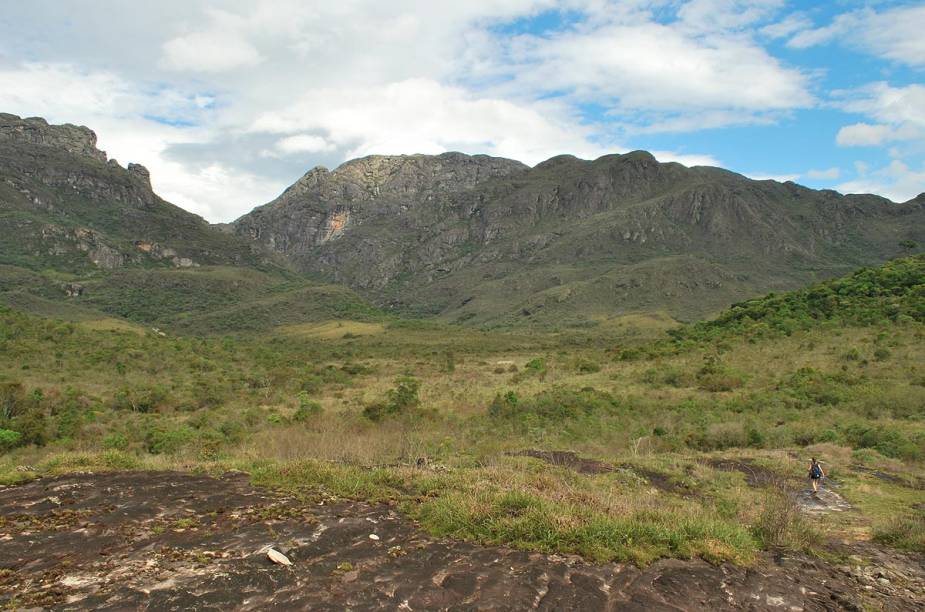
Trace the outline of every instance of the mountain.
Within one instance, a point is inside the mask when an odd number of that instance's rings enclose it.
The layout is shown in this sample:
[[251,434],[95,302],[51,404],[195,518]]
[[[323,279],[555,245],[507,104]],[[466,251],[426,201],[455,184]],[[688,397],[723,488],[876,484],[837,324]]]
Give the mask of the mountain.
[[347,162],[333,171],[321,167],[311,170],[278,198],[233,222],[232,231],[288,258],[297,268],[348,285],[380,305],[401,311],[489,325],[536,324],[574,324],[639,311],[664,311],[679,319],[695,319],[718,311],[732,303],[769,291],[792,289],[898,256],[925,242],[925,194],[901,205],[874,195],[843,195],[827,190],[817,191],[789,182],[757,181],[719,168],[660,163],[648,152],[639,151],[587,161],[568,156],[555,157],[532,168],[511,160],[451,153],[435,156],[373,156]]
[[43,119],[0,114],[0,302],[34,312],[68,318],[95,318],[111,316],[182,331],[226,331],[230,329],[255,329],[336,317],[338,313],[349,312],[360,318],[374,315],[375,310],[347,288],[312,283],[290,269],[284,258],[262,249],[254,243],[215,229],[201,218],[163,200],[152,191],[148,170],[135,163],[124,167],[97,148],[95,132],[83,126],[49,124]]

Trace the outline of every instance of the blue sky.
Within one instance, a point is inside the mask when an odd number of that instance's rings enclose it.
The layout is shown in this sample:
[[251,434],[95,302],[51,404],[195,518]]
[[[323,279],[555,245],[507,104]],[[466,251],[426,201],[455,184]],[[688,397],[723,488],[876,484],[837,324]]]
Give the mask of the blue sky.
[[663,160],[720,165],[755,178],[773,178],[848,192],[872,192],[903,202],[925,189],[925,2],[789,2],[782,0],[471,0],[465,3],[353,0],[337,3],[294,0],[168,0],[147,6],[102,0],[36,1],[6,3],[0,14],[0,111],[88,125],[98,132],[101,147],[123,163],[139,161],[150,168],[155,189],[164,197],[213,221],[227,221],[271,199],[315,164],[331,167],[365,154],[435,153],[450,150],[506,156],[532,164],[562,152],[588,157],[645,148]]

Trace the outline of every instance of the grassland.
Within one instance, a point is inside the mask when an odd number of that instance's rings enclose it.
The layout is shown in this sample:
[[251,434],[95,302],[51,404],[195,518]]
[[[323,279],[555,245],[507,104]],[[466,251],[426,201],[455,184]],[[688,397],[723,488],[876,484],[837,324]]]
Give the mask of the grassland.
[[[312,324],[282,324],[269,333],[185,337],[112,322],[64,322],[0,309],[0,479],[8,484],[48,473],[79,469],[245,470],[260,484],[300,491],[311,498],[343,497],[394,501],[431,533],[545,551],[576,552],[594,560],[627,560],[643,564],[666,555],[750,564],[762,549],[789,549],[828,555],[831,540],[875,540],[898,547],[925,551],[921,514],[925,469],[925,314],[921,307],[925,258],[910,258],[846,281],[741,305],[712,322],[665,332],[662,319],[642,317],[559,333],[501,333],[423,321],[324,319]],[[793,493],[804,488],[808,457],[822,458],[834,489],[853,509],[810,517],[796,508]],[[520,454],[523,450],[569,450],[596,466],[584,471]],[[795,305],[825,303],[829,317]]]

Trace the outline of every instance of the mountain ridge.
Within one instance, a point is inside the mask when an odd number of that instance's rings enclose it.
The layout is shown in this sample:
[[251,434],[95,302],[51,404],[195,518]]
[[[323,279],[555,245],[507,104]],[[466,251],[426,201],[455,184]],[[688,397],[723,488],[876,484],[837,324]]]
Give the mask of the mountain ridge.
[[[361,162],[353,159],[334,171],[310,170],[311,180],[233,222],[232,231],[286,255],[300,269],[349,285],[377,303],[404,311],[491,324],[517,324],[524,318],[551,324],[565,315],[557,305],[567,302],[581,321],[652,308],[658,291],[674,317],[697,318],[744,298],[769,290],[791,289],[815,280],[906,253],[899,243],[924,241],[925,196],[899,204],[874,195],[842,195],[830,190],[814,190],[789,182],[757,181],[721,168],[658,162],[649,152],[637,151],[584,160],[562,154],[531,168],[511,165],[467,183],[435,191],[399,184],[403,189],[389,189],[389,182],[343,180],[338,171]],[[474,157],[454,153],[441,156],[406,156],[427,168],[445,169],[446,163],[479,163]],[[611,290],[588,289],[594,278],[604,278]],[[369,159],[407,165],[392,155]],[[537,316],[538,311],[551,306],[556,316]],[[553,271],[543,280],[534,268]],[[511,160],[480,157],[500,165]],[[591,295],[574,302],[575,292]],[[638,291],[621,293],[621,285]]]

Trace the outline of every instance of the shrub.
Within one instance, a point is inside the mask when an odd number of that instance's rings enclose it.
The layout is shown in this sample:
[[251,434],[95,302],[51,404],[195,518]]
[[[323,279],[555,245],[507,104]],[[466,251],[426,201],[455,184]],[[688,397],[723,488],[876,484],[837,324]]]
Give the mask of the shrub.
[[13,418],[19,414],[24,407],[25,401],[25,392],[21,383],[15,382],[0,382],[0,419],[8,420]]
[[860,423],[850,425],[844,428],[844,435],[851,446],[857,449],[873,449],[882,455],[887,457],[909,459],[920,459],[925,453],[923,446],[924,439],[909,439],[904,433],[894,426],[879,425],[875,426]]
[[843,356],[843,359],[847,361],[859,361],[861,358],[861,354],[859,350],[853,347],[846,352]]
[[160,386],[146,386],[135,388],[124,388],[118,391],[113,399],[113,408],[120,410],[129,410],[141,413],[149,413],[153,412],[167,402],[168,396],[166,389]]
[[104,436],[102,443],[104,448],[112,450],[125,450],[129,444],[128,438],[123,434],[114,432]]
[[879,361],[883,361],[887,359],[891,356],[891,352],[887,349],[883,347],[876,349],[873,355],[875,360]]
[[601,370],[601,366],[597,362],[584,358],[580,358],[575,362],[574,369],[581,374],[590,374],[599,372]]
[[497,395],[488,408],[488,415],[494,418],[525,420],[556,421],[572,420],[597,414],[613,414],[618,407],[618,402],[610,394],[588,387],[577,391],[561,387],[556,387],[551,390],[543,392],[527,400],[521,400],[513,391]]
[[323,409],[321,404],[319,402],[310,400],[308,396],[305,392],[301,392],[298,397],[299,404],[293,416],[293,420],[296,422],[305,422],[316,416],[321,414]]
[[395,387],[387,392],[385,400],[368,405],[364,408],[363,413],[366,418],[374,421],[378,421],[388,416],[397,416],[419,407],[420,403],[419,394],[420,382],[412,377],[400,377],[395,382]]
[[14,426],[21,435],[21,444],[33,444],[37,446],[44,446],[48,441],[48,420],[43,409],[38,407],[34,407],[14,420]]
[[189,427],[183,426],[172,428],[167,428],[162,425],[157,425],[146,432],[145,439],[145,447],[148,452],[154,454],[171,454],[175,453],[188,444],[195,436],[195,431]]
[[704,358],[704,364],[697,373],[698,387],[703,390],[711,392],[721,392],[730,391],[741,386],[744,383],[741,377],[729,369],[723,364],[718,356],[709,355]]
[[0,429],[0,451],[7,451],[19,445],[22,438],[22,436],[19,432],[6,429]]

